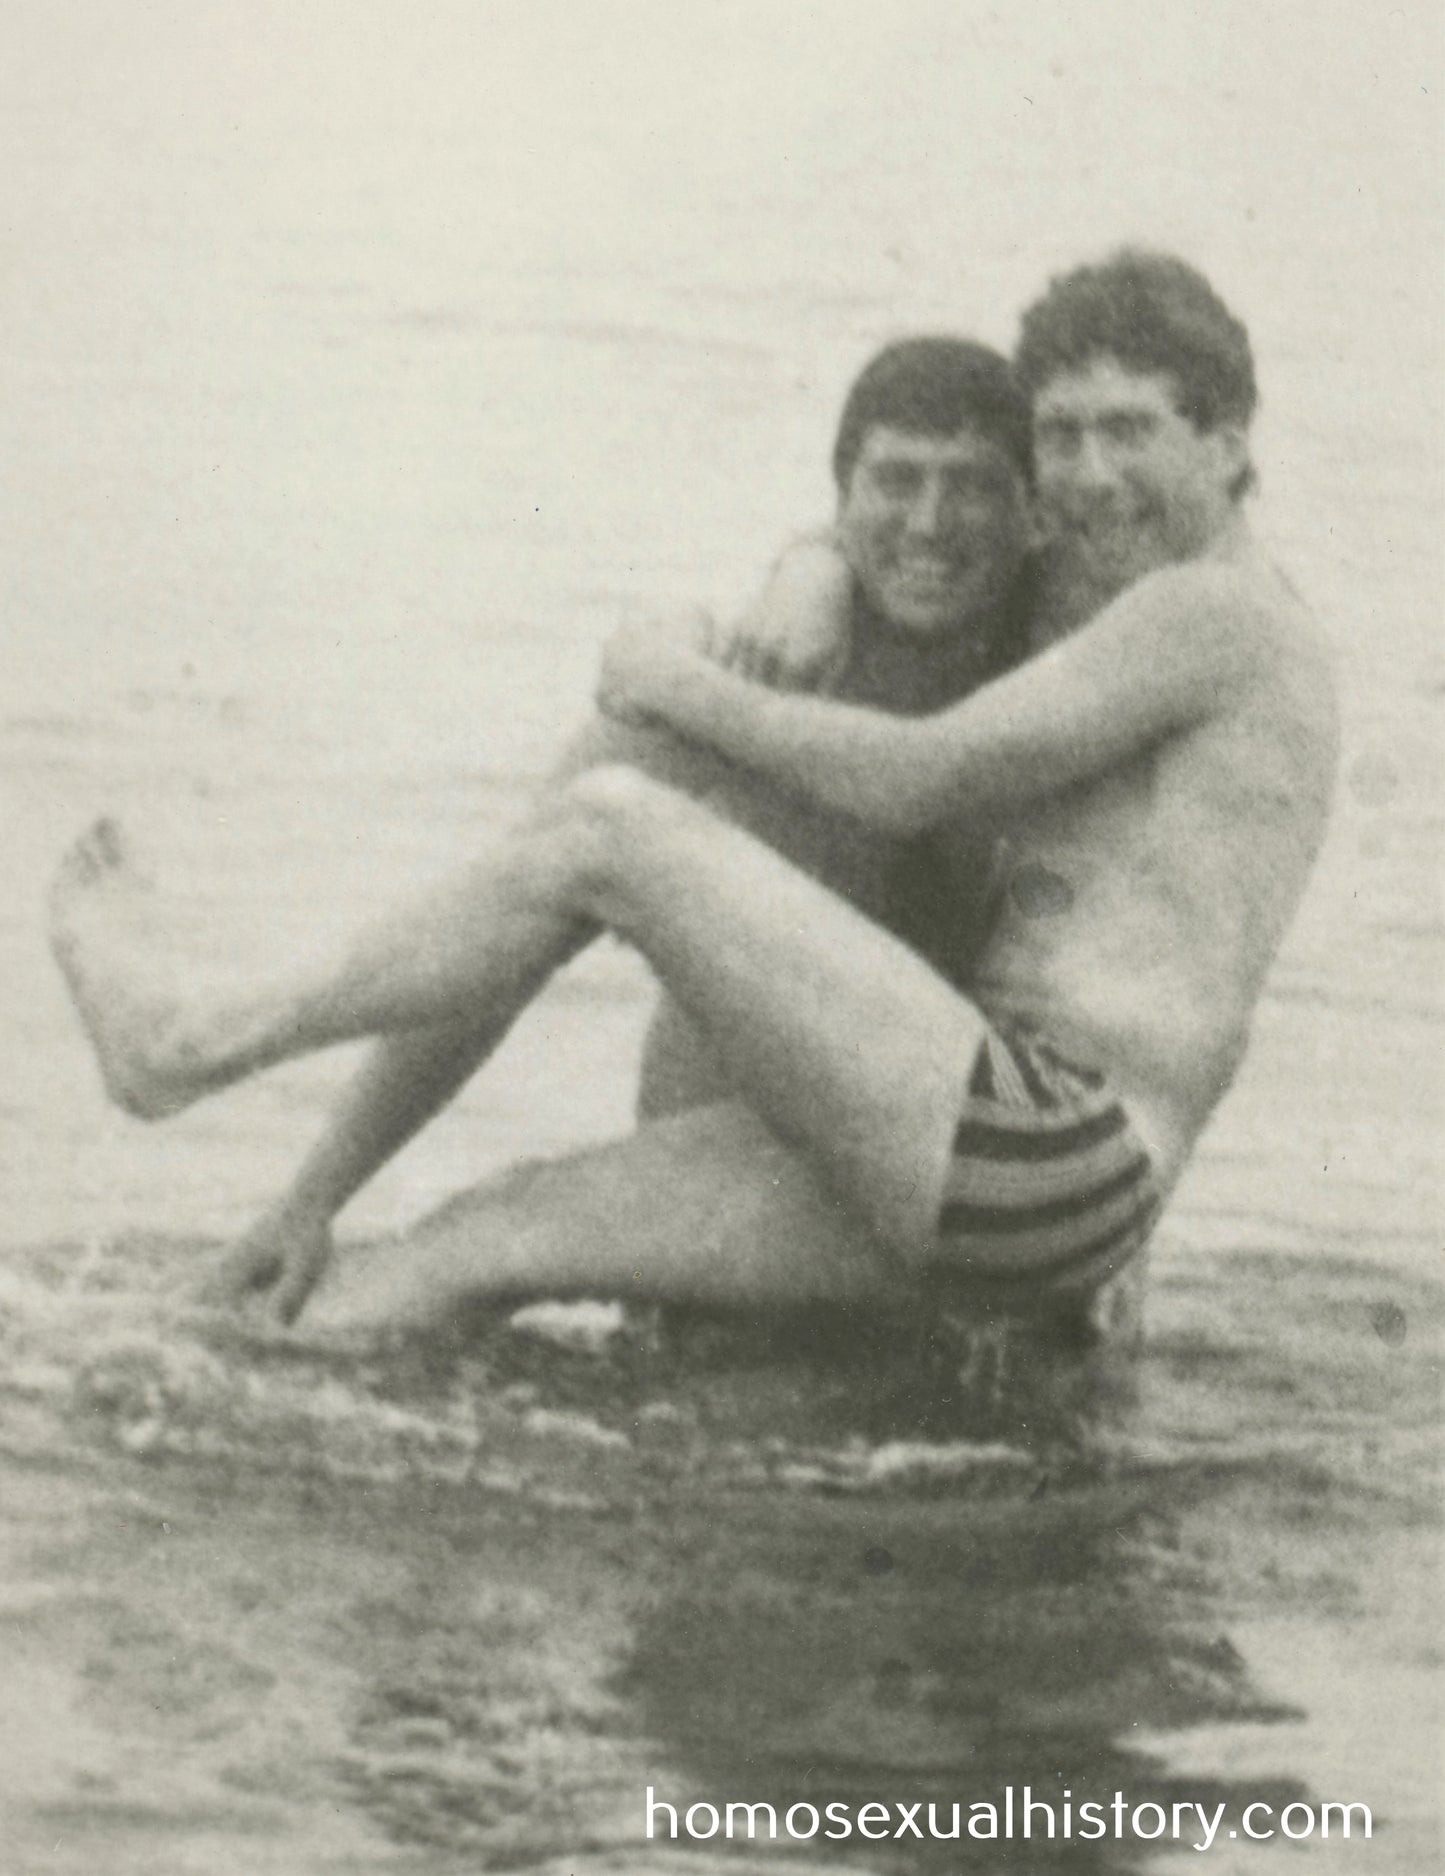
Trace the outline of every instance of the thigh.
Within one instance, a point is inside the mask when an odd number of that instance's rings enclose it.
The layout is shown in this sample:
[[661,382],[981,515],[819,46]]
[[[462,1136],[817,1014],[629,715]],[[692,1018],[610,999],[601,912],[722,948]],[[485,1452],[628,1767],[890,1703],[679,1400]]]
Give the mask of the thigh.
[[643,1043],[636,1108],[638,1120],[652,1120],[729,1098],[732,1093],[728,1076],[706,1032],[681,1008],[673,997],[662,991]]
[[[703,747],[686,742],[665,728],[625,723],[599,714],[573,740],[554,778],[560,788],[592,768],[624,764],[708,807],[715,815],[748,832],[881,924],[889,924],[896,914],[909,915],[909,895],[894,892],[904,845],[840,814],[827,811],[780,791],[771,781],[748,773]],[[665,994],[648,1033],[642,1061],[638,1113],[648,1119],[725,1098],[733,1092],[731,1072],[720,1058],[708,1029]]]
[[573,739],[551,779],[561,789],[588,770],[624,764],[710,808],[712,812],[749,832],[879,920],[886,922],[892,908],[893,888],[900,861],[909,850],[906,843],[862,826],[850,817],[809,803],[736,765],[702,745],[687,742],[665,727],[626,723],[599,713]]
[[598,712],[572,737],[551,777],[553,784],[563,787],[589,769],[618,764],[636,767],[656,780],[701,799],[723,790],[736,771],[723,757],[701,745],[688,743],[664,727],[625,722]]
[[578,809],[604,824],[603,859],[589,890],[590,909],[640,947],[670,991],[708,1034],[736,1090],[787,1140],[805,1146],[826,1177],[888,1243],[921,1259],[932,1255],[952,1139],[973,1055],[988,1025],[974,1006],[901,941],[757,839],[675,792],[610,769],[577,784]]

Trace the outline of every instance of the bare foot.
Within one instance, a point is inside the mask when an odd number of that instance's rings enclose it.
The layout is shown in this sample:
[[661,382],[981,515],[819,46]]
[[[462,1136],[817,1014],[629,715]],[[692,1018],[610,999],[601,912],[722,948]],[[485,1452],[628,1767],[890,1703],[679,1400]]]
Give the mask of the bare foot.
[[286,1324],[294,1320],[330,1262],[333,1248],[329,1221],[323,1217],[288,1213],[281,1209],[262,1218],[227,1252],[197,1290],[197,1300],[212,1306],[239,1308],[261,1297],[267,1316]]
[[282,1243],[266,1220],[222,1253],[218,1261],[192,1288],[194,1302],[210,1307],[236,1308],[273,1286],[280,1274],[283,1261]]
[[353,1248],[337,1263],[332,1279],[322,1287],[305,1319],[307,1330],[352,1341],[385,1343],[419,1334],[431,1334],[451,1329],[476,1301],[475,1265],[483,1259],[479,1248],[469,1244],[466,1257],[458,1256],[450,1243],[432,1248],[409,1235],[404,1239],[381,1240]]
[[316,1220],[303,1231],[293,1233],[287,1247],[281,1272],[268,1299],[268,1307],[275,1318],[286,1325],[294,1322],[331,1263],[333,1243],[329,1225]]
[[219,1082],[181,1031],[179,1002],[157,977],[153,885],[133,862],[116,822],[101,818],[68,852],[53,883],[50,899],[50,943],[93,1046],[107,1093],[125,1111],[148,1120],[175,1113]]

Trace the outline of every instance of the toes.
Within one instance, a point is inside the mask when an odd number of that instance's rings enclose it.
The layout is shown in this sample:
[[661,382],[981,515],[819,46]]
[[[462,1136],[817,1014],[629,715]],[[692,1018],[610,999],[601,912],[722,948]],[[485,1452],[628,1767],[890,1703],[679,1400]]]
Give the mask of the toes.
[[89,836],[85,836],[72,844],[63,856],[55,877],[55,889],[62,892],[92,884],[96,876],[96,863],[89,844]]
[[99,865],[108,869],[117,869],[126,864],[128,859],[125,839],[119,823],[111,816],[103,816],[95,822],[86,837],[97,857]]
[[198,1297],[210,1305],[237,1307],[252,1295],[269,1287],[274,1282],[282,1267],[281,1252],[273,1245],[261,1242],[244,1241],[230,1249],[196,1287]]
[[117,885],[150,885],[137,866],[128,839],[119,822],[108,815],[96,820],[72,845],[63,857],[55,877],[53,890],[61,899],[111,883]]
[[135,860],[129,840],[119,821],[108,814],[97,819],[77,843],[97,879],[107,875],[136,872]]
[[125,844],[118,823],[109,817],[102,817],[90,826],[72,845],[63,857],[57,876],[57,886],[69,888],[94,886],[108,874],[120,869],[126,862]]
[[294,1246],[288,1253],[282,1274],[268,1302],[270,1308],[277,1320],[288,1325],[294,1321],[324,1273],[331,1258],[331,1240],[328,1232]]

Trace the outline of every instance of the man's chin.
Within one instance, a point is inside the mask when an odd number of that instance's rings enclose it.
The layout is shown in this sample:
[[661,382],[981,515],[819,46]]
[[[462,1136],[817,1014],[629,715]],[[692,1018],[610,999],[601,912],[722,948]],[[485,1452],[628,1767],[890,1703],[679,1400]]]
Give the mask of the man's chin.
[[931,645],[964,636],[970,631],[973,621],[965,609],[934,610],[918,608],[889,608],[883,615],[886,622],[900,638],[913,642],[920,646]]
[[1145,523],[1136,525],[1101,528],[1081,528],[1061,531],[1058,541],[1075,565],[1097,578],[1128,583],[1161,566],[1173,557],[1156,529]]
[[922,642],[933,642],[965,633],[976,620],[981,609],[977,597],[970,591],[953,590],[927,595],[895,590],[885,593],[878,608],[884,618],[899,635]]

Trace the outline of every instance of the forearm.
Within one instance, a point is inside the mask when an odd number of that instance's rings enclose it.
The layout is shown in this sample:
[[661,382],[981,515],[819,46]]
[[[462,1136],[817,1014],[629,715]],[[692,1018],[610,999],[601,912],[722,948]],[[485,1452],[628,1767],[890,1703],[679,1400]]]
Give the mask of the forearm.
[[847,665],[852,635],[855,584],[853,572],[831,533],[805,537],[787,547],[773,566],[761,594],[707,651],[714,661],[738,675],[776,688],[826,693]]
[[847,814],[878,831],[907,835],[932,823],[944,811],[951,790],[932,720],[910,719],[822,699],[776,693],[736,677],[699,658],[679,658],[658,676],[657,690],[646,701],[676,732],[713,748],[744,769],[762,775],[809,801]]
[[1026,804],[1067,790],[1229,706],[1253,680],[1280,635],[1280,607],[1262,604],[1257,585],[1227,566],[1182,567],[1147,576],[1085,626],[949,708],[923,718],[904,719],[824,699],[779,695],[742,681],[687,652],[662,653],[653,667],[630,672],[629,703],[810,799],[844,810],[873,827],[908,834],[962,815],[974,826],[1007,818]]

